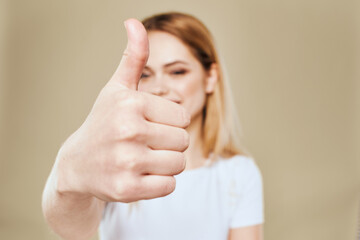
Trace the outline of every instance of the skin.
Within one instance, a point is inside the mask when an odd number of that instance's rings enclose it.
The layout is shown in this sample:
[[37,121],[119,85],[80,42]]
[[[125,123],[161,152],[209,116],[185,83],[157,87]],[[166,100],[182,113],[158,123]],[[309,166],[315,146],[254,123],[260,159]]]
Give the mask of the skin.
[[263,224],[259,224],[257,225],[256,225],[245,227],[230,229],[229,233],[228,240],[262,240],[263,238]]
[[[190,145],[185,152],[187,163],[185,170],[199,167],[203,165],[205,159],[201,151],[203,142],[200,133],[202,125],[202,110],[205,105],[206,95],[212,93],[216,84],[218,74],[216,64],[212,65],[209,71],[205,71],[200,62],[192,55],[187,46],[174,36],[165,32],[155,31],[148,32],[150,51],[150,55],[142,74],[142,77],[139,83],[139,90],[168,99],[184,107],[191,116],[191,123],[186,129],[190,135]],[[228,240],[258,240],[263,239],[262,234],[262,224],[253,226],[230,229],[229,233]]]

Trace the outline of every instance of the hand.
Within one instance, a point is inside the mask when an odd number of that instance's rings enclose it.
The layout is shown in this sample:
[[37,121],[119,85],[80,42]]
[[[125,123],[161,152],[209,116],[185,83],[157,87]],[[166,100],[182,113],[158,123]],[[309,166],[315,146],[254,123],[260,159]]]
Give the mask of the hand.
[[134,19],[125,21],[128,37],[128,44],[121,61],[113,76],[101,91],[90,113],[80,128],[67,139],[58,154],[54,168],[56,172],[58,192],[82,196],[93,196],[104,201],[111,201],[128,202],[159,197],[169,194],[175,189],[175,180],[173,176],[185,170],[185,162],[184,153],[189,143],[189,136],[185,129],[190,124],[190,117],[182,106],[161,97],[137,91],[137,85],[148,57],[149,50],[146,30],[140,22]]

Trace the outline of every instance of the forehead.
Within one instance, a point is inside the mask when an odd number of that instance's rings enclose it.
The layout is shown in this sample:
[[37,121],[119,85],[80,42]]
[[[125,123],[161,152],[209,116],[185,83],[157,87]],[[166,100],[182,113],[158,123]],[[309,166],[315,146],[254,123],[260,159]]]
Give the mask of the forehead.
[[156,31],[152,31],[148,33],[149,43],[149,48],[150,52],[149,57],[147,64],[148,66],[156,65],[160,65],[179,60],[191,63],[197,62],[197,60],[190,51],[188,47],[178,38],[170,34],[165,32]]

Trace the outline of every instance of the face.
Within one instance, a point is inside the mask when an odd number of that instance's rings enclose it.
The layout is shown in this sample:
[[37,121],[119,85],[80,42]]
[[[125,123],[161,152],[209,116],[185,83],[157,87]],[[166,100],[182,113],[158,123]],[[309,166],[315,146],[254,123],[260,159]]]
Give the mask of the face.
[[138,86],[139,90],[163,97],[167,99],[183,106],[193,118],[200,115],[205,104],[206,94],[212,92],[214,83],[212,71],[205,71],[201,64],[192,54],[186,45],[181,42],[178,38],[168,33],[157,31],[148,33],[150,53],[148,61],[143,71],[142,77]]

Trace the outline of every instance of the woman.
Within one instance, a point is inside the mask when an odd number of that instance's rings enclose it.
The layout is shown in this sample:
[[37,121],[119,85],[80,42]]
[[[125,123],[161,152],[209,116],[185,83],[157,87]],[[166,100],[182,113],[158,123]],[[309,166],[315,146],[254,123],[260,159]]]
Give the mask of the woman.
[[128,45],[118,68],[110,80],[103,88],[86,120],[64,143],[60,149],[44,189],[42,204],[45,219],[56,234],[66,239],[87,239],[95,233],[99,226],[102,239],[240,239],[255,240],[262,239],[263,208],[261,175],[255,163],[236,142],[234,124],[231,120],[226,84],[218,57],[210,34],[204,25],[192,16],[178,13],[165,13],[148,18],[141,23],[133,19],[125,23],[128,35]]
[[191,123],[186,129],[190,136],[190,146],[185,152],[187,161],[185,171],[176,177],[176,189],[172,194],[164,198],[141,201],[134,205],[122,203],[108,203],[104,215],[101,226],[101,239],[243,239],[252,240],[261,239],[261,225],[263,221],[263,214],[261,176],[258,169],[251,158],[247,156],[237,143],[229,105],[225,98],[228,94],[220,63],[210,33],[202,23],[194,17],[179,13],[166,13],[153,16],[144,20],[143,24],[147,30],[150,49],[150,54],[139,84],[139,90],[163,97],[183,106],[191,116]]

